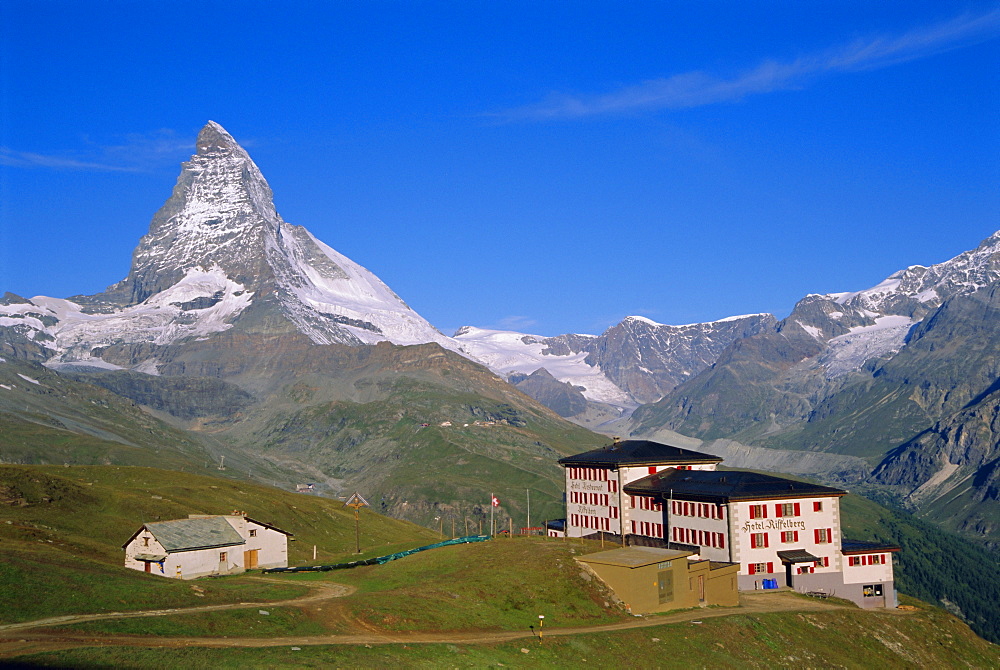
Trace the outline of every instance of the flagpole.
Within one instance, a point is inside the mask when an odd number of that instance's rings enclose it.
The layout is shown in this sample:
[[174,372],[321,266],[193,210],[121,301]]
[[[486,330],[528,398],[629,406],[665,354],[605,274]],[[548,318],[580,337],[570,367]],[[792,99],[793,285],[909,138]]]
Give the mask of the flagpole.
[[493,501],[495,496],[491,491],[491,500],[489,506],[491,512],[490,519],[490,534],[491,536],[495,535],[494,516],[494,506]]
[[[530,529],[531,525],[530,520],[530,489],[526,489],[527,501],[527,521],[526,526]],[[529,529],[527,532],[531,532]]]

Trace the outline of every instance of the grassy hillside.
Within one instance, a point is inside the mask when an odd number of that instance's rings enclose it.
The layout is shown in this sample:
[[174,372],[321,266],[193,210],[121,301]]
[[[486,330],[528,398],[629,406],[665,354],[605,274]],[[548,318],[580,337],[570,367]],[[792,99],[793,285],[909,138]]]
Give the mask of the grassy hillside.
[[[572,632],[568,629],[591,625],[643,623],[612,604],[602,587],[583,578],[573,556],[601,549],[598,542],[516,538],[431,550],[393,563],[340,572],[285,576],[292,583],[342,582],[359,589],[346,598],[314,603],[302,608],[275,608],[266,617],[256,610],[93,622],[65,628],[95,637],[117,634],[153,636],[141,646],[80,648],[8,659],[37,666],[106,667],[261,667],[478,667],[502,665],[517,667],[682,667],[743,668],[802,667],[998,667],[1000,649],[975,636],[966,625],[944,611],[909,600],[917,609],[905,612],[866,611],[836,603],[787,594],[767,612],[714,608],[678,613],[664,623],[648,627],[601,632]],[[227,648],[200,648],[190,641],[169,638],[188,635],[216,637],[211,643],[224,645],[223,636],[261,638],[262,648],[252,648],[240,639]],[[298,636],[351,635],[349,644],[327,645]],[[525,634],[514,641],[491,640],[491,631]],[[543,638],[537,638],[538,613],[546,616]],[[480,644],[448,639],[452,635],[472,635]],[[420,633],[426,641],[405,643],[406,636]],[[270,638],[296,635],[287,642]],[[397,639],[396,644],[382,644],[378,640]]]
[[938,609],[903,615],[841,610],[828,613],[783,613],[730,616],[630,630],[524,639],[488,644],[451,643],[302,646],[287,645],[262,648],[173,648],[95,647],[18,657],[21,667],[128,668],[168,667],[209,668],[284,667],[428,668],[451,667],[533,667],[556,668],[604,667],[678,668],[703,667],[732,669],[791,667],[897,668],[996,667],[1000,664],[1000,649],[974,636],[965,625]]
[[[0,466],[0,623],[61,614],[189,605],[288,596],[288,587],[262,586],[239,578],[208,581],[207,593],[197,597],[187,584],[124,569],[121,545],[145,522],[185,517],[194,513],[226,513],[239,510],[296,534],[288,548],[291,565],[311,561],[314,544],[320,561],[336,561],[351,555],[355,541],[353,512],[337,501],[291,493],[259,485],[149,468],[116,466]],[[412,546],[438,537],[429,530],[363,510],[362,546],[381,554],[399,545]]]

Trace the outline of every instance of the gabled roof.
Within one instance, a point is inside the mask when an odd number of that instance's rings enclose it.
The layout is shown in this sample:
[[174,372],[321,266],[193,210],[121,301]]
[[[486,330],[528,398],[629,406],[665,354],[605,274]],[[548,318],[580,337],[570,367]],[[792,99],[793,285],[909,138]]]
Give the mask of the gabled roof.
[[646,440],[625,440],[602,448],[596,449],[560,459],[559,464],[565,466],[599,466],[686,465],[720,463],[724,459],[714,455]]
[[723,503],[743,501],[832,496],[843,496],[847,492],[840,489],[753,472],[732,471],[667,470],[635,481],[622,487],[627,494],[654,495],[666,500],[672,498],[701,502]]
[[240,535],[224,517],[208,517],[206,518],[194,518],[148,523],[144,526],[168,552],[186,551],[245,544],[245,540]]
[[274,525],[259,521],[250,517],[244,516],[244,518],[246,521],[254,523],[258,525],[283,534],[287,536],[292,537],[293,533],[286,531],[275,526]]
[[874,542],[847,540],[845,538],[841,543],[841,552],[845,555],[885,552],[896,552],[902,549],[897,545]]

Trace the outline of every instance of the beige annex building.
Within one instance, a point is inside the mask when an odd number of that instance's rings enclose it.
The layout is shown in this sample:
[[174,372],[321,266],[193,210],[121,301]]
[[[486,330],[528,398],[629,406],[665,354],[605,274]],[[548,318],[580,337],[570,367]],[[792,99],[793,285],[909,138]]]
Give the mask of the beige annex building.
[[612,589],[621,600],[626,603],[633,614],[645,614],[675,609],[714,605],[721,606],[738,606],[737,564],[696,559],[694,552],[650,547],[634,546],[586,555],[575,558]]

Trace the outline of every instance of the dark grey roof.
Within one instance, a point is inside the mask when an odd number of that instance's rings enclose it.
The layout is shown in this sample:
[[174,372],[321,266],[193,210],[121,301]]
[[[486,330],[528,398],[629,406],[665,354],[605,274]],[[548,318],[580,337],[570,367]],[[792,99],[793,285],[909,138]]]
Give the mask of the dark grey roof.
[[194,518],[148,523],[145,526],[167,552],[174,552],[245,544],[245,540],[240,535],[223,517],[209,517],[205,518]]
[[901,548],[897,545],[874,542],[848,540],[844,539],[841,543],[841,550],[843,554],[854,554],[901,551]]
[[798,549],[796,550],[790,550],[778,551],[777,556],[782,562],[789,563],[815,562],[821,559],[802,549]]
[[601,466],[656,465],[678,465],[716,463],[722,462],[722,457],[646,440],[626,440],[611,445],[572,456],[563,458],[558,461],[560,465]]
[[624,486],[623,491],[633,494],[658,495],[665,500],[672,498],[702,502],[725,503],[736,501],[846,495],[845,490],[753,472],[736,471],[667,470],[662,472],[642,478]]

